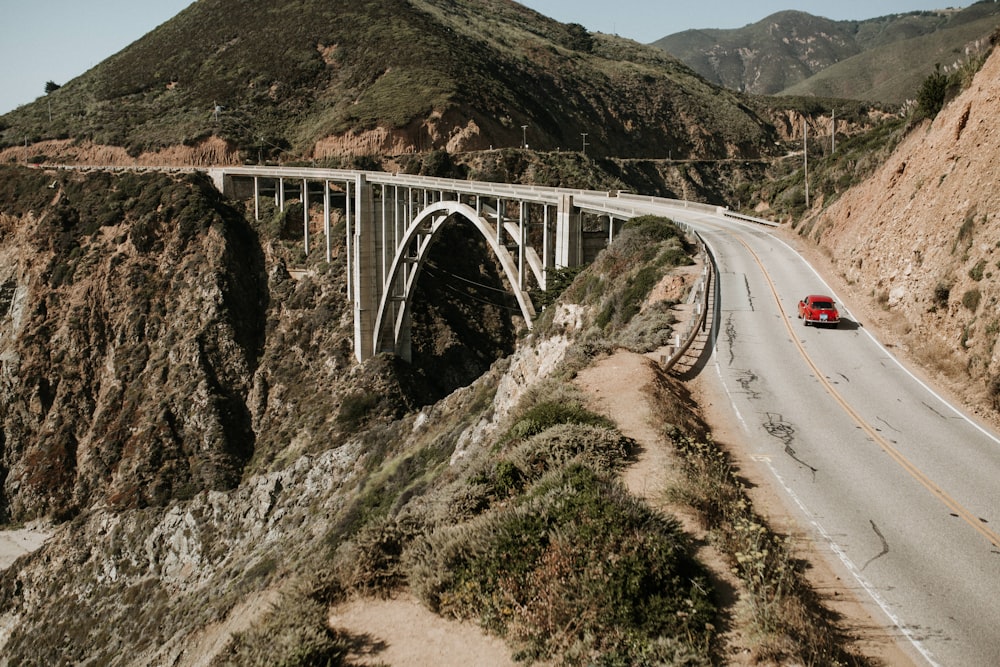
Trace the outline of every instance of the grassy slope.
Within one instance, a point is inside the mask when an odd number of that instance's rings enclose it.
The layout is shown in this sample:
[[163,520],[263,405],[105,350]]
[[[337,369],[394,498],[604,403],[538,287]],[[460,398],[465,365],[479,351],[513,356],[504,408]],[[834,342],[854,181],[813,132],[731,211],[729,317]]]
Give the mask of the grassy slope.
[[[901,103],[913,98],[922,81],[934,70],[936,64],[952,67],[968,58],[967,45],[974,53],[987,46],[989,36],[1000,24],[1000,7],[991,2],[988,6],[977,5],[963,12],[939,30],[876,47],[833,65],[810,78],[785,89],[781,95],[810,95],[882,101],[892,103]],[[977,39],[981,47],[976,48]]]
[[128,147],[132,153],[199,140],[216,133],[250,154],[308,155],[314,142],[322,137],[378,127],[408,128],[437,115],[452,118],[456,127],[472,119],[481,127],[484,145],[517,145],[523,124],[531,127],[531,146],[547,150],[578,145],[583,131],[596,151],[632,157],[699,152],[757,151],[769,144],[766,127],[731,93],[715,90],[662,51],[609,36],[588,35],[581,27],[557,23],[510,1],[371,0],[347,4],[305,0],[278,9],[259,1],[236,13],[224,0],[201,0],[127,48],[46,97],[0,118],[0,143],[8,145],[30,139],[69,137]]
[[754,24],[731,30],[688,31],[665,37],[653,44],[677,56],[705,77],[733,89],[745,89],[764,94],[812,95],[899,102],[910,96],[935,63],[953,60],[969,41],[989,35],[1000,9],[994,2],[978,2],[960,11],[922,12],[889,15],[862,21],[833,21],[800,12],[780,12]]

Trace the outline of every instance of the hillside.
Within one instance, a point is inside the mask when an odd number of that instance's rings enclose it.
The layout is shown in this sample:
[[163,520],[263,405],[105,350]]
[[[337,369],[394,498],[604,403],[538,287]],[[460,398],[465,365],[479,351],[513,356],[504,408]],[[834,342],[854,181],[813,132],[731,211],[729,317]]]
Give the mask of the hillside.
[[[803,563],[759,515],[681,386],[650,361],[673,336],[674,310],[697,275],[696,247],[668,221],[652,217],[633,221],[510,351],[496,341],[497,317],[476,293],[455,296],[421,277],[423,326],[414,329],[416,369],[383,355],[357,366],[350,358],[351,321],[344,297],[343,247],[333,264],[299,255],[289,233],[302,213],[268,210],[262,223],[250,223],[240,202],[224,202],[201,177],[4,168],[0,244],[6,304],[3,320],[3,507],[6,523],[41,520],[49,536],[43,546],[0,571],[0,652],[10,664],[194,665],[353,664],[348,656],[380,649],[367,626],[331,623],[330,615],[352,601],[402,596],[427,616],[463,619],[503,641],[506,653],[554,664],[714,664],[732,654],[763,662],[867,664],[806,582]],[[588,408],[600,392],[592,385],[588,396],[573,381],[582,370],[624,348],[651,416],[617,422]],[[667,460],[684,459],[691,476],[669,508],[656,499]],[[461,238],[461,250],[445,237],[432,250],[450,259],[464,254],[479,281],[490,262]],[[638,492],[625,467],[654,453],[661,463]],[[700,542],[720,545],[709,560],[671,511],[702,527]],[[427,377],[472,370],[449,387],[429,387]],[[485,329],[455,333],[450,307]],[[753,550],[770,579],[740,558]],[[694,500],[706,485],[718,490],[708,505]],[[285,267],[294,259],[305,273],[293,279]],[[466,350],[482,350],[478,371],[468,355]],[[711,475],[699,458],[723,464]],[[632,432],[645,424],[639,449]]]
[[585,132],[589,154],[625,157],[754,157],[772,149],[773,131],[734,94],[712,86],[661,50],[554,21],[509,0],[368,0],[348,4],[301,0],[293,11],[259,0],[237,4],[223,0],[200,0],[160,27],[53,93],[0,118],[0,141],[4,146],[62,140],[35,151],[51,159],[94,158],[81,148],[81,142],[117,148],[100,156],[117,162],[184,163],[345,159],[446,149],[453,152],[528,145],[537,150],[580,150]]
[[865,297],[872,314],[892,335],[892,341],[987,416],[1000,409],[1000,320],[997,305],[1000,300],[1000,265],[997,261],[1000,235],[1000,196],[995,185],[1000,181],[1000,171],[993,157],[1000,148],[1000,136],[995,113],[1000,97],[1000,53],[994,51],[967,89],[949,103],[934,119],[916,127],[871,178],[851,189],[799,227],[799,232],[816,242],[829,259],[832,271]]
[[744,28],[725,30],[691,30],[666,36],[652,44],[679,58],[710,81],[731,89],[766,95],[802,95],[900,104],[913,97],[922,80],[939,64],[951,67],[969,56],[969,50],[976,51],[1000,23],[1000,8],[992,1],[980,1],[965,8],[891,15],[862,21],[835,21],[796,11],[779,12]]

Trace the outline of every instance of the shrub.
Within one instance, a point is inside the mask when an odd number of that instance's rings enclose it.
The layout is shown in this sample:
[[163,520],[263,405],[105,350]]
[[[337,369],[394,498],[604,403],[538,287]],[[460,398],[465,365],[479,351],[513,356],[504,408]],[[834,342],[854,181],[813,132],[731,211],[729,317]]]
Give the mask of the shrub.
[[993,409],[1000,411],[1000,374],[994,376],[988,381],[987,386],[988,396],[991,402]]
[[947,307],[950,297],[950,291],[951,287],[948,283],[940,282],[934,287],[933,300],[934,306],[943,308]]
[[258,666],[282,665],[286,667],[304,667],[316,665],[340,665],[349,647],[347,641],[333,633],[327,625],[327,606],[313,595],[300,591],[283,594],[281,601],[264,619],[249,630],[234,635],[228,646],[212,662],[213,666],[230,665]]
[[631,351],[643,354],[670,344],[673,334],[673,325],[678,321],[671,309],[675,303],[667,301],[662,301],[648,308],[637,316],[633,317],[622,332],[617,336],[616,341],[619,345]]
[[524,471],[526,479],[536,480],[549,471],[576,461],[582,461],[592,468],[604,472],[609,472],[620,467],[632,452],[633,442],[621,434],[617,429],[594,425],[572,424],[561,424],[552,427],[520,444],[510,454],[510,458],[519,471]]
[[940,64],[936,64],[935,71],[923,81],[917,93],[917,111],[924,117],[934,118],[944,105],[949,85],[949,77],[941,71]]
[[345,397],[337,416],[337,421],[346,431],[355,431],[379,402],[376,393],[366,391],[359,391]]
[[568,664],[642,664],[642,657],[674,640],[685,640],[687,655],[701,651],[689,664],[708,664],[707,652],[715,610],[707,594],[709,587],[704,570],[694,559],[677,521],[660,515],[629,495],[619,482],[582,464],[575,464],[542,477],[518,502],[463,526],[442,529],[417,542],[410,556],[415,569],[421,572],[419,593],[439,614],[478,619],[484,626],[522,645],[519,658],[530,660],[560,656]]
[[971,311],[975,312],[977,310],[981,300],[981,293],[979,289],[972,289],[967,291],[963,294],[962,301],[963,306],[964,306]]
[[508,431],[501,440],[503,442],[530,437],[558,424],[567,424],[571,423],[598,426],[613,427],[613,422],[604,417],[591,412],[578,403],[546,401],[534,405],[527,410]]

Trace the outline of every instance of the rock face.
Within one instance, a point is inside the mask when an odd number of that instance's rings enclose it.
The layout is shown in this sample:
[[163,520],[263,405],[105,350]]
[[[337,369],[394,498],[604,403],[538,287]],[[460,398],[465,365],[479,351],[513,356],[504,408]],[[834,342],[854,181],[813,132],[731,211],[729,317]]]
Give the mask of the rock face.
[[[67,519],[94,505],[120,509],[159,506],[206,490],[233,490],[248,472],[281,468],[306,453],[323,451],[350,438],[358,425],[431,403],[474,380],[514,347],[516,332],[498,272],[459,228],[442,235],[429,258],[444,257],[444,269],[429,265],[417,287],[420,306],[414,316],[414,363],[410,367],[385,357],[359,368],[353,363],[353,322],[345,297],[344,260],[339,233],[334,264],[302,257],[299,234],[301,204],[291,205],[255,228],[200,175],[122,174],[6,169],[0,179],[4,204],[0,217],[0,482],[0,523],[44,517]],[[289,275],[286,257],[311,267]]]
[[[3,422],[3,518],[21,520],[44,515],[68,517],[98,501],[117,507],[140,507],[202,490],[235,487],[255,446],[246,400],[262,348],[267,294],[262,253],[248,225],[202,180],[176,180],[166,176],[45,174],[11,170],[2,177],[12,195],[0,220],[0,310],[4,314],[0,327],[0,412]],[[43,192],[50,200],[35,207],[16,192]]]
[[850,283],[861,286],[915,357],[949,377],[966,398],[987,408],[1000,409],[1000,348],[996,347],[1000,329],[1000,266],[997,251],[1000,246],[1000,167],[994,157],[1000,150],[1000,125],[996,112],[1000,99],[1000,53],[994,51],[970,86],[933,119],[916,127],[874,177],[843,195],[804,230],[827,250],[838,271]]

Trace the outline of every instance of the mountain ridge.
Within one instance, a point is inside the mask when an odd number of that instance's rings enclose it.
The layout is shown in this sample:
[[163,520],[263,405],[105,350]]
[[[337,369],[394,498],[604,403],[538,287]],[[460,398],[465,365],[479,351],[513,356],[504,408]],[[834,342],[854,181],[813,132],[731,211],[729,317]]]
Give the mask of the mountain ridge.
[[[859,21],[836,21],[794,10],[778,12],[743,28],[681,32],[663,37],[652,44],[678,57],[708,80],[731,89],[766,95],[811,95],[899,104],[912,97],[923,79],[933,71],[935,61],[949,61],[970,42],[988,37],[1000,22],[1000,7],[990,0],[982,0],[965,8],[895,14]],[[857,59],[854,68],[843,67],[844,62]],[[888,83],[880,81],[891,76],[898,80]],[[862,78],[868,85],[858,85],[857,78]]]
[[738,95],[710,86],[679,61],[657,49],[548,19],[511,1],[373,0],[342,6],[311,0],[299,0],[294,12],[278,10],[263,2],[242,3],[234,15],[226,0],[200,0],[130,46],[40,100],[5,115],[0,140],[8,148],[22,142],[66,138],[123,147],[133,156],[178,145],[194,146],[214,136],[223,139],[238,161],[264,159],[324,159],[363,154],[475,150],[527,144],[539,150],[577,150],[585,133],[592,154],[638,157],[683,156],[754,157],[771,149],[774,137],[769,127]]

